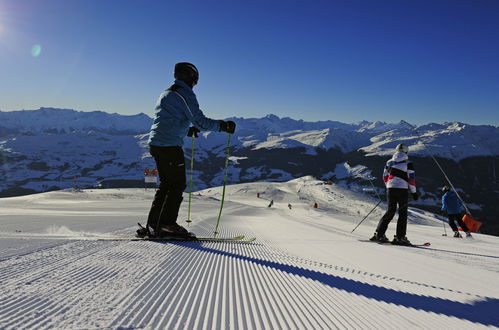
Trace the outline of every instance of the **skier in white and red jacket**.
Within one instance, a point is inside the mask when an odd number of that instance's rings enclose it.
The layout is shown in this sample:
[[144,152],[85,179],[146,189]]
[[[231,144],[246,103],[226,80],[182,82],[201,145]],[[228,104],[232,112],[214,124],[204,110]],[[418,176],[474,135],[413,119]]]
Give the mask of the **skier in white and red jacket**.
[[389,242],[385,234],[389,224],[395,215],[398,205],[399,214],[397,225],[396,234],[391,244],[406,245],[411,245],[410,241],[406,237],[408,204],[410,192],[415,201],[419,198],[416,188],[415,173],[413,164],[408,160],[408,147],[402,143],[396,146],[396,151],[390,160],[388,160],[384,169],[383,177],[385,185],[387,189],[388,209],[379,222],[376,231],[371,239],[372,241]]

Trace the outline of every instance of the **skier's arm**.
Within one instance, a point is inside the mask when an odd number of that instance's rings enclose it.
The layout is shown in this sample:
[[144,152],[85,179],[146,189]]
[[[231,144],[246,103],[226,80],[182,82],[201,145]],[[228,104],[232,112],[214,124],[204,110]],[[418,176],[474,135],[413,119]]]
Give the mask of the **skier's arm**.
[[176,92],[182,100],[185,105],[185,113],[189,120],[198,128],[202,130],[216,131],[220,131],[220,123],[218,120],[214,120],[206,117],[201,110],[197,101],[195,95],[188,95],[187,97],[183,97],[181,94],[176,91]]
[[408,183],[411,193],[415,193],[417,192],[416,187],[415,172],[414,167],[412,162],[410,162],[407,164],[408,174]]
[[389,179],[389,168],[387,164],[384,168],[383,175],[383,179],[385,186],[386,187],[388,183]]
[[447,194],[444,194],[442,197],[442,205],[441,209],[442,211],[446,211],[447,209],[446,201],[447,199]]

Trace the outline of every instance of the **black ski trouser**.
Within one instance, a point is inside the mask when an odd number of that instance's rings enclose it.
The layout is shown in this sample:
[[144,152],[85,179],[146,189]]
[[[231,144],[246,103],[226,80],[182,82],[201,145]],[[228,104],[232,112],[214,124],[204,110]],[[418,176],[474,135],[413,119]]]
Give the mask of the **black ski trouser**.
[[157,230],[164,225],[176,223],[181,202],[183,198],[182,195],[186,185],[185,160],[182,147],[174,146],[164,147],[154,146],[150,145],[150,152],[155,160],[160,181],[159,189],[156,192],[148,217],[148,225],[154,229]]
[[402,238],[406,236],[407,226],[408,198],[408,189],[396,188],[389,188],[387,192],[388,205],[388,209],[380,220],[377,227],[376,231],[379,236],[383,236],[386,232],[389,224],[394,217],[397,210],[397,204],[399,212],[397,223],[396,234],[397,238]]
[[462,220],[463,214],[459,213],[457,214],[448,214],[448,218],[449,224],[453,231],[458,231],[458,227],[457,227],[455,222],[457,222],[460,227],[461,227],[463,231],[468,232],[469,230],[465,223]]

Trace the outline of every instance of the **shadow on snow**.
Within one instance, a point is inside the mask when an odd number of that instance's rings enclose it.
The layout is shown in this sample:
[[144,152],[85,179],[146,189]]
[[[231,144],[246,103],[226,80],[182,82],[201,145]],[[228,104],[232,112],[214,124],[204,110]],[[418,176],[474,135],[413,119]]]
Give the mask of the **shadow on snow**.
[[223,251],[207,247],[203,243],[191,242],[182,242],[174,243],[168,242],[163,244],[177,244],[191,249],[246,261],[278,270],[293,275],[301,276],[321,283],[328,286],[379,301],[429,312],[440,314],[486,325],[499,326],[499,299],[487,297],[483,300],[472,303],[463,303],[445,299],[402,292],[391,289],[323,273],[299,267],[256,258]]

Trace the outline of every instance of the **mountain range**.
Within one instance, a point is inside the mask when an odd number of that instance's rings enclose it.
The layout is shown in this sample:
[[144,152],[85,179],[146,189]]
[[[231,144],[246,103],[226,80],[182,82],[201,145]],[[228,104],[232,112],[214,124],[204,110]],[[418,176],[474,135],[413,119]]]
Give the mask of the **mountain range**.
[[[484,222],[483,231],[499,235],[498,179],[496,169],[499,164],[499,126],[473,125],[457,122],[416,126],[402,120],[397,123],[371,122],[343,123],[336,121],[309,122],[269,115],[262,118],[226,118],[237,123],[236,133],[230,137],[230,161],[228,171],[228,183],[263,181],[285,181],[308,175],[327,181],[343,184],[351,189],[383,195],[384,189],[381,174],[385,163],[398,143],[409,145],[409,154],[415,165],[419,192],[422,198],[410,205],[436,212],[439,206],[439,188],[448,183],[436,163],[440,165],[467,203],[474,216]],[[67,109],[41,108],[37,110],[0,111],[0,196],[4,197],[69,188],[108,187],[144,187],[144,168],[154,168],[154,162],[148,153],[147,140],[152,118],[143,113],[131,116],[112,114],[100,111],[84,112]],[[193,176],[194,190],[222,185],[228,136],[217,132],[203,132],[195,142],[195,158]],[[192,141],[186,137],[184,147],[187,162],[190,158]]]

